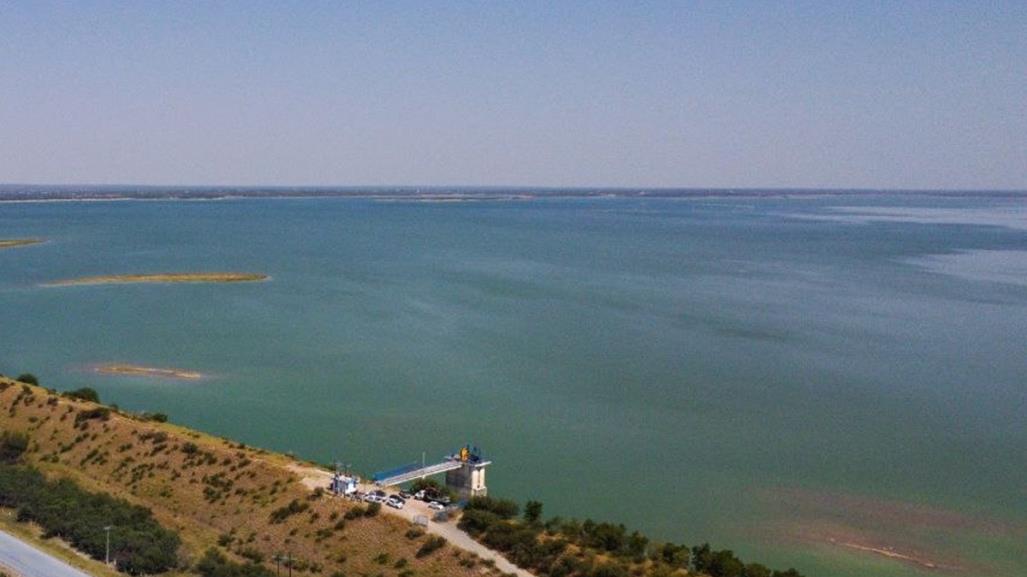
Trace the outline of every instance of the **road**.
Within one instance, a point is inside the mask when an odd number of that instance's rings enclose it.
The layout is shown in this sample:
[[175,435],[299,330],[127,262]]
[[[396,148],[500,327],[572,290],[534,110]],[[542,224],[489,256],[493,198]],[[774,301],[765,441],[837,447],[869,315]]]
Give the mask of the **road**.
[[4,532],[0,531],[0,565],[9,568],[22,577],[93,577],[65,563]]
[[[536,577],[531,573],[516,566],[499,553],[479,543],[457,527],[452,522],[442,523],[430,521],[425,528],[427,532],[444,537],[453,546],[475,553],[482,559],[492,560],[500,571],[522,577]],[[332,474],[322,469],[295,465],[288,467],[295,473],[299,475],[303,484],[312,490],[318,488],[327,489],[332,479]],[[410,498],[403,510],[397,510],[387,506],[382,507],[381,512],[392,514],[413,522],[415,516],[423,515],[430,520],[435,512],[428,509],[427,504]],[[368,492],[379,488],[368,484],[359,484],[359,491]]]

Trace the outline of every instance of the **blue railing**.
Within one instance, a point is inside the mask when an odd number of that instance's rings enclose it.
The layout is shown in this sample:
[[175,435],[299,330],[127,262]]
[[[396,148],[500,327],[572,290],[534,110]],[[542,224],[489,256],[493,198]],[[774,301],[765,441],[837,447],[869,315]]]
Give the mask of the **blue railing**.
[[397,476],[417,469],[422,466],[418,463],[414,462],[391,470],[377,472],[372,475],[372,480],[376,482],[385,479]]

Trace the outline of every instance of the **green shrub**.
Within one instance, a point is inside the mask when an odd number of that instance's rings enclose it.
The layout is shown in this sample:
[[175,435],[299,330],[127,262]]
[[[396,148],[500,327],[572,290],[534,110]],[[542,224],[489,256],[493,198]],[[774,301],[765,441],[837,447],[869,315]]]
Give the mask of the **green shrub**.
[[446,539],[440,536],[432,535],[425,541],[416,553],[416,557],[421,558],[425,557],[440,549],[445,546],[447,542]]
[[465,508],[468,510],[483,510],[492,512],[504,519],[511,519],[517,516],[519,512],[519,506],[514,501],[503,499],[498,499],[486,496],[478,496],[471,499]]
[[24,383],[38,386],[39,384],[38,378],[32,373],[24,373],[20,375],[14,380]]
[[259,550],[249,547],[239,551],[239,555],[248,560],[256,564],[261,563],[264,559],[264,555]]
[[310,507],[307,503],[294,499],[287,505],[273,511],[270,516],[271,523],[282,523],[290,516],[301,513]]
[[110,416],[110,410],[106,407],[96,407],[96,408],[84,410],[76,414],[75,421],[75,425],[77,426],[83,422],[94,419],[109,420]]
[[97,391],[89,387],[84,387],[74,390],[65,392],[63,396],[70,398],[97,403],[99,403],[100,399]]
[[211,548],[207,550],[203,557],[196,566],[196,571],[202,577],[275,577],[273,572],[259,565],[253,563],[241,564],[232,562],[215,549]]
[[29,439],[27,435],[23,433],[11,431],[4,431],[0,437],[0,462],[7,463],[12,463],[18,460],[24,452],[28,449]]

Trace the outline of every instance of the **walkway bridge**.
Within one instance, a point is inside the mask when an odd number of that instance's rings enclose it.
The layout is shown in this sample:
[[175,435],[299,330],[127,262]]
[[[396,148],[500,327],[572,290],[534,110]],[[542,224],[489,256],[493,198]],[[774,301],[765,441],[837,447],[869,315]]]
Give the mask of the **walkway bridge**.
[[467,445],[452,454],[447,456],[440,462],[428,465],[414,463],[394,469],[376,473],[371,477],[375,484],[381,487],[391,487],[446,472],[446,485],[455,490],[463,499],[486,494],[485,479],[485,467],[492,463],[484,458],[479,448]]
[[388,471],[375,473],[372,478],[376,485],[383,487],[388,487],[398,485],[415,480],[461,468],[464,464],[458,460],[450,460],[448,459],[441,462],[429,465],[423,467],[419,464],[412,464]]

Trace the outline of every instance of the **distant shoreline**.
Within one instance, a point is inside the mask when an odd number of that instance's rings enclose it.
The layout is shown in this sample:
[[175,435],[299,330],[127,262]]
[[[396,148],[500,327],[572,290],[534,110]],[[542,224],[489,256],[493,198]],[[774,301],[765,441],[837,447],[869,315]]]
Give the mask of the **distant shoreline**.
[[94,276],[63,280],[42,284],[49,287],[119,284],[156,283],[221,283],[258,282],[268,280],[268,275],[256,273],[211,272],[207,273],[165,273],[110,275]]
[[44,239],[30,238],[23,239],[0,239],[0,249],[14,248],[28,246],[43,243]]
[[98,365],[92,368],[95,373],[124,376],[136,376],[155,377],[179,380],[200,380],[206,377],[204,374],[194,371],[172,368],[159,368],[117,363]]
[[52,185],[0,184],[0,203],[139,201],[207,201],[253,199],[354,199],[396,201],[516,201],[554,199],[600,199],[611,198],[634,199],[672,199],[822,197],[878,196],[899,194],[944,197],[966,197],[1025,198],[1027,190],[963,190],[784,188],[743,188],[711,187],[707,188],[633,187],[471,186],[263,186],[218,186]]

